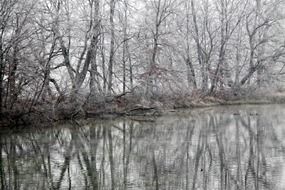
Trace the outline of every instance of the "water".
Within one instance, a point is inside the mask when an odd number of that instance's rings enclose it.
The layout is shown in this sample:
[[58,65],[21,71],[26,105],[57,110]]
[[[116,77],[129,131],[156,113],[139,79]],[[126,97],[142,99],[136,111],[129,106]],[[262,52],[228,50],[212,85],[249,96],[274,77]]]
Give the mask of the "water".
[[122,119],[110,121],[81,121],[77,123],[66,123],[53,128],[42,130],[26,130],[20,133],[2,132],[0,136],[0,189],[7,190],[51,190],[64,189],[85,190],[92,189],[108,190],[112,189],[155,190],[188,190],[198,189],[208,190],[271,189],[285,189],[285,106],[268,105],[264,106],[242,106],[209,108],[192,111],[187,110],[174,113],[161,117],[151,122],[140,121],[132,119]]

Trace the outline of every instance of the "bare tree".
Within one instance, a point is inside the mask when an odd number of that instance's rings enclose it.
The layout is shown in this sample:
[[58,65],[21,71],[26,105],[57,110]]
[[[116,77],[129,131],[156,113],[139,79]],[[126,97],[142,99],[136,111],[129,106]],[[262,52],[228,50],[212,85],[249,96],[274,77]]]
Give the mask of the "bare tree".
[[114,19],[115,9],[116,1],[114,0],[110,0],[110,23],[111,27],[110,29],[111,33],[110,46],[110,52],[108,68],[108,93],[110,94],[112,89],[113,75],[113,65],[115,53],[115,28]]

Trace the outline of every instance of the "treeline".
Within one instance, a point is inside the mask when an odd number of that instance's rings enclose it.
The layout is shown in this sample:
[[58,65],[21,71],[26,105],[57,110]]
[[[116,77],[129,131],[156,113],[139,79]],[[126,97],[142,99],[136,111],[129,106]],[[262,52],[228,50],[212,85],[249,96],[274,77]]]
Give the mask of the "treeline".
[[190,96],[194,94],[214,95],[218,92],[229,91],[239,92],[240,88],[253,86],[258,88],[271,87],[273,83],[278,82],[283,72],[285,47],[284,22],[284,1],[280,0],[198,0],[90,0],[86,1],[70,0],[0,0],[0,113],[12,110],[23,110],[29,112],[39,105],[58,105],[63,102],[80,102],[86,105],[94,105],[101,101],[111,101],[126,94],[131,94],[147,100],[151,100],[164,96]]

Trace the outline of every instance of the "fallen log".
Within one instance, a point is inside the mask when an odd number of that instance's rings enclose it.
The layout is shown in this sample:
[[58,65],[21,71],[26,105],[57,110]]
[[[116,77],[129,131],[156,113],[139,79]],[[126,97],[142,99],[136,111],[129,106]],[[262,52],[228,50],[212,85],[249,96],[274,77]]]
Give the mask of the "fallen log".
[[155,107],[149,107],[141,106],[137,106],[135,107],[125,111],[125,114],[128,115],[132,116],[133,115],[145,116],[156,115],[160,115],[159,110]]

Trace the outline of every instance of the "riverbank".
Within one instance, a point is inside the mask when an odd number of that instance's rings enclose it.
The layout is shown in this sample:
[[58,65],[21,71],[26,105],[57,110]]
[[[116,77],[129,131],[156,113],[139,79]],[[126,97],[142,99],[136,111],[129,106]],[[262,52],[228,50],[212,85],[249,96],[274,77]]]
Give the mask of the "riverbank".
[[158,117],[170,111],[174,112],[181,109],[191,109],[218,106],[255,104],[253,105],[270,104],[281,104],[285,103],[285,93],[281,92],[269,94],[259,93],[243,96],[234,96],[226,94],[216,94],[213,96],[200,95],[192,96],[182,95],[184,96],[158,96],[149,100],[133,95],[113,97],[107,101],[89,103],[83,102],[62,102],[56,106],[51,104],[42,104],[28,110],[18,108],[18,109],[3,112],[0,123],[0,127],[39,125],[50,125],[55,122],[69,120],[85,119],[89,118],[108,119],[113,119],[119,117],[124,117],[129,116],[139,118],[139,120],[153,120],[148,118]]

